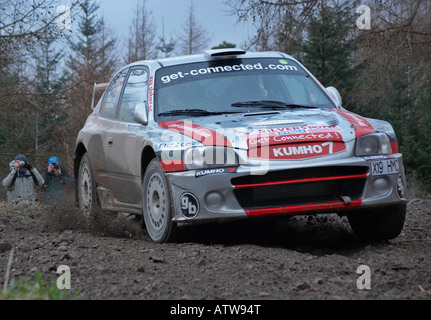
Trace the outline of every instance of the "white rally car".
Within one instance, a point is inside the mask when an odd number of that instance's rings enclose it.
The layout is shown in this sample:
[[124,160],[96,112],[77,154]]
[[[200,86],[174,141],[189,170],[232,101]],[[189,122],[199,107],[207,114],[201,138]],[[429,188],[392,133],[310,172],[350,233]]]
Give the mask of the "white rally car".
[[333,213],[347,215],[353,230],[364,240],[378,240],[396,238],[403,228],[406,213],[405,182],[403,163],[394,131],[388,122],[361,117],[344,109],[338,92],[334,87],[324,88],[307,69],[291,56],[277,52],[248,53],[237,49],[209,50],[203,54],[138,62],[125,66],[117,72],[105,91],[77,137],[75,156],[75,169],[77,204],[88,216],[98,209],[126,212],[142,216],[148,233],[155,242],[171,241],[179,225],[216,219],[249,218],[258,216]]

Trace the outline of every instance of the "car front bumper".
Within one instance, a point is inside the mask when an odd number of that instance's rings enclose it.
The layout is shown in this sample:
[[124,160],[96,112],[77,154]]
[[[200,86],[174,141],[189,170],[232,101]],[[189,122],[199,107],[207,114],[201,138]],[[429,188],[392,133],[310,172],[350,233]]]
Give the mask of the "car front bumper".
[[169,173],[167,177],[171,184],[172,200],[174,212],[174,222],[195,222],[207,220],[286,214],[330,213],[405,203],[405,187],[406,183],[402,155],[397,153],[389,156],[367,157],[355,157],[340,159],[329,158],[322,161],[270,161],[262,172],[255,166],[241,165],[234,170],[219,169],[197,170]]

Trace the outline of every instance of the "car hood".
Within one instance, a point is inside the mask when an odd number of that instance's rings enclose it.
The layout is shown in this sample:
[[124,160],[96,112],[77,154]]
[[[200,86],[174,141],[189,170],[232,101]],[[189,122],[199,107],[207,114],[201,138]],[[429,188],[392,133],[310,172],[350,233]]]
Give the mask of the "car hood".
[[265,146],[273,146],[289,144],[304,144],[330,142],[344,144],[360,136],[375,132],[374,128],[365,118],[343,109],[304,109],[300,108],[282,112],[272,111],[255,112],[217,116],[197,117],[186,119],[163,122],[159,123],[160,127],[180,133],[206,145],[221,146],[231,146],[241,149],[250,149]]

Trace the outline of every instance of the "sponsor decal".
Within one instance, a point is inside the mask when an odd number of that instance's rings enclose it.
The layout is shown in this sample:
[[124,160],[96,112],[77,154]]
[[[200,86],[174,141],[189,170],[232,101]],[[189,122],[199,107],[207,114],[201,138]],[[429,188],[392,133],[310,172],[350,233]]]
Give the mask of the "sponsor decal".
[[282,128],[254,131],[253,133],[242,136],[247,139],[249,148],[265,145],[287,144],[291,143],[328,141],[337,142],[342,142],[343,138],[340,132],[343,129],[337,127],[306,126],[308,127],[300,127]]
[[[338,153],[346,150],[346,145],[341,142],[337,142],[327,141],[325,142],[303,143],[298,143],[290,145],[280,146],[277,145],[269,146],[268,155],[269,159],[278,160],[297,160],[318,157]],[[255,153],[257,154],[260,152],[251,150],[249,152],[249,158],[255,158]],[[256,150],[261,148],[255,148]]]
[[284,125],[282,124],[291,125],[305,125],[305,121],[304,120],[296,119],[291,119],[289,120],[270,120],[262,121],[252,122],[253,125],[258,125],[262,126],[271,125]]
[[355,133],[355,137],[357,138],[367,134],[374,133],[375,131],[371,124],[364,118],[358,115],[348,111],[341,109],[330,109],[336,112],[343,117],[353,126]]
[[393,156],[391,155],[375,155],[373,156],[366,156],[362,157],[363,159],[367,161],[384,160],[393,159]]
[[293,61],[269,59],[246,59],[247,63],[239,63],[235,60],[221,62],[217,65],[212,62],[187,64],[183,66],[166,67],[161,70],[158,70],[156,82],[158,87],[191,80],[208,77],[213,77],[218,74],[256,72],[256,70],[269,73],[278,72],[276,73],[285,72],[288,74],[305,74],[304,70]]
[[175,142],[160,143],[159,145],[159,149],[162,150],[180,150],[184,149],[193,145],[192,142],[185,142],[173,141]]
[[196,217],[198,215],[199,211],[199,203],[196,197],[191,193],[185,193],[181,196],[180,201],[180,209],[184,217],[188,219],[192,219]]
[[126,127],[126,133],[127,131],[128,135],[135,136],[138,134],[140,133],[138,132],[144,131],[144,129],[141,125],[137,124],[127,124]]
[[193,123],[174,120],[175,121],[171,121],[159,123],[159,125],[163,128],[177,132],[189,137],[200,142],[205,145],[216,146],[231,146],[231,143],[226,139],[224,135],[216,131]]
[[150,113],[153,109],[153,105],[154,89],[154,78],[152,75],[149,80],[149,95],[148,110]]
[[335,126],[330,127],[326,126],[315,125],[311,125],[309,126],[303,126],[285,127],[275,128],[257,129],[250,132],[249,134],[257,135],[262,134],[276,134],[280,135],[287,134],[295,134],[296,130],[301,130],[300,132],[296,132],[297,133],[315,133],[334,132],[338,132],[342,131],[342,128]]
[[237,171],[237,167],[233,167],[231,168],[222,168],[212,169],[200,170],[195,172],[195,177],[197,178],[209,175],[217,174],[232,173],[236,173]]
[[308,130],[306,129],[295,129],[297,130],[293,130],[286,132],[277,133],[277,135],[284,135],[299,134],[308,133]]

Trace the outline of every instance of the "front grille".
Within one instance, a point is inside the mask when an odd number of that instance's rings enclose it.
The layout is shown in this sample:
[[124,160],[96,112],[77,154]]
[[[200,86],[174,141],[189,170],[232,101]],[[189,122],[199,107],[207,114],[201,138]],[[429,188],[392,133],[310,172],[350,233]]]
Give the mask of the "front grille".
[[272,172],[260,176],[256,175],[244,176],[230,180],[235,187],[234,193],[242,208],[246,210],[253,209],[290,206],[338,202],[342,201],[340,196],[349,196],[352,201],[361,199],[363,194],[368,167],[350,166],[352,167],[325,167],[298,169]]

